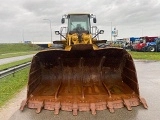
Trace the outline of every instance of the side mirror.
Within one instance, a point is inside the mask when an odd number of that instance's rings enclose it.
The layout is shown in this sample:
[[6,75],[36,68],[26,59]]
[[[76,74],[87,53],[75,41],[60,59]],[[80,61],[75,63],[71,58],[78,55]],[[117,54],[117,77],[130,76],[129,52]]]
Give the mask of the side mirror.
[[100,34],[104,34],[104,30],[100,30],[99,33]]
[[97,22],[96,18],[93,18],[93,23],[96,23]]
[[60,34],[59,31],[55,31],[55,34],[58,35]]
[[62,24],[65,23],[65,18],[62,18],[61,21]]

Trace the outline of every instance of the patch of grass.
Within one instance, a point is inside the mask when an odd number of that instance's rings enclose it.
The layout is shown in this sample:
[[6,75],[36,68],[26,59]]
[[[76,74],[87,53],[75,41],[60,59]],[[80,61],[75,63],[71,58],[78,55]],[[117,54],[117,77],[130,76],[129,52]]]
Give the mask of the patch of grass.
[[150,60],[160,61],[160,52],[141,52],[131,51],[127,51],[132,55],[133,59],[137,59]]
[[0,44],[0,54],[12,53],[19,52],[23,52],[32,51],[39,50],[39,47],[36,45],[31,44],[17,43],[14,43],[10,44]]
[[25,55],[30,54],[34,54],[41,49],[39,46],[31,44],[17,43],[13,43],[11,44],[0,44],[0,59],[10,57]]
[[27,52],[19,52],[15,53],[3,54],[0,55],[0,59],[13,57],[26,55],[35,54],[39,51],[29,51]]
[[13,75],[10,75],[1,79],[0,80],[0,107],[6,103],[7,101],[13,97],[14,97],[14,95],[22,89],[27,83],[28,78],[29,68],[26,68],[20,71],[15,73],[13,78]]
[[32,58],[28,58],[26,59],[17,61],[5,64],[1,65],[0,66],[0,71],[11,67],[17,66],[17,65],[25,63],[31,61]]

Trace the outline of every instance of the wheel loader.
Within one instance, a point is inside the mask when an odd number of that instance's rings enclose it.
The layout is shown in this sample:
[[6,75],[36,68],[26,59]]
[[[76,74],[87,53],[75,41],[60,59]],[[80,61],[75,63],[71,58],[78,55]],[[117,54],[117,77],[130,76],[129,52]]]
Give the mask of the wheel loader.
[[[63,16],[61,20],[62,24],[67,20],[68,26],[63,28],[59,31],[55,31],[55,34],[60,36],[60,40],[53,41],[53,46],[49,49],[38,52],[33,58],[31,64],[28,81],[27,94],[26,99],[22,101],[21,105],[20,110],[23,111],[25,107],[30,108],[36,109],[36,113],[40,113],[42,109],[54,111],[54,114],[59,114],[60,110],[68,111],[72,111],[73,115],[77,115],[81,111],[90,111],[94,116],[96,113],[96,111],[108,109],[112,114],[116,108],[121,108],[126,107],[126,109],[130,111],[135,106],[142,105],[146,108],[148,108],[147,104],[144,98],[141,98],[139,91],[139,87],[137,77],[135,65],[131,55],[124,49],[120,48],[110,47],[106,45],[106,40],[99,40],[99,35],[104,33],[104,30],[100,30],[95,26],[91,26],[91,22],[93,24],[97,22],[95,15],[91,14],[68,14]],[[65,28],[66,33],[62,32]]]

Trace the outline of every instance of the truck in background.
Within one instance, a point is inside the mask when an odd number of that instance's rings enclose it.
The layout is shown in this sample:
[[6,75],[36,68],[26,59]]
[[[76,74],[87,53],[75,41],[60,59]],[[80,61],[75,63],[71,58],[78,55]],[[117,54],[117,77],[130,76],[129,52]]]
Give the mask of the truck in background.
[[144,37],[139,37],[141,38],[134,43],[132,43],[132,49],[130,50],[137,51],[146,51],[148,48],[147,49],[146,45],[150,45],[148,44],[155,41],[155,38],[159,38],[157,37],[150,37],[146,36]]
[[141,40],[140,37],[131,37],[130,40],[129,47],[128,48],[132,51],[136,50],[135,49],[135,45],[141,42],[139,41]]
[[160,38],[155,38],[154,41],[150,42],[147,42],[145,47],[145,51],[152,52],[160,52]]

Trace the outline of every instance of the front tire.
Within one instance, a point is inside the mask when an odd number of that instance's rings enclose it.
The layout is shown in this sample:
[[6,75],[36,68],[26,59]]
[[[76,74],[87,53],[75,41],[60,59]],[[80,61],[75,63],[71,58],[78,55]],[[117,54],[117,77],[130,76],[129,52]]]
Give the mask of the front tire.
[[149,48],[148,46],[148,51],[151,52],[155,52],[155,47],[154,46],[150,46]]

